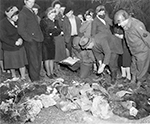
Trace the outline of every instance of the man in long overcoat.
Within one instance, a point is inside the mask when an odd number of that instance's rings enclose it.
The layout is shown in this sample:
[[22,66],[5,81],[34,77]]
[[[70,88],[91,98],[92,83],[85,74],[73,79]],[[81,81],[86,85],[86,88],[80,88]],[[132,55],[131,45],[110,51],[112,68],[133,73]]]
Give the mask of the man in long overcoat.
[[41,30],[39,24],[37,17],[33,11],[32,8],[34,6],[35,2],[35,0],[24,0],[25,5],[22,10],[21,10],[19,14],[18,27],[18,32],[24,40],[25,41],[24,43],[27,55],[29,67],[29,74],[31,81],[36,81],[40,80],[40,74],[42,58],[42,47],[43,35]]

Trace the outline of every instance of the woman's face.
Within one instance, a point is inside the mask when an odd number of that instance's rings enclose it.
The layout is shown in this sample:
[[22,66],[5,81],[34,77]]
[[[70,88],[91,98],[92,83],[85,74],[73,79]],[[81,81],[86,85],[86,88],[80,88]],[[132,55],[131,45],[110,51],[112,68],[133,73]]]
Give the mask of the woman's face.
[[60,10],[61,6],[60,4],[56,4],[54,7],[54,9],[58,12]]
[[49,12],[48,12],[47,16],[50,20],[54,20],[55,16],[56,16],[56,12],[52,10]]
[[18,18],[18,14],[13,16],[12,16],[11,20],[15,22],[17,22]]
[[89,15],[88,15],[84,18],[86,18],[86,21],[92,20],[92,17]]

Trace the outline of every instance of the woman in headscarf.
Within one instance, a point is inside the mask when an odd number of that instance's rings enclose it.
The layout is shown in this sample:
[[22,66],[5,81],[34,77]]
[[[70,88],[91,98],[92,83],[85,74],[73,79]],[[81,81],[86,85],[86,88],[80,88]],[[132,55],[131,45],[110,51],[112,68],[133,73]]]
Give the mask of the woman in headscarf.
[[17,23],[19,11],[17,7],[15,6],[11,6],[5,11],[6,17],[1,22],[1,26],[0,35],[1,33],[0,37],[2,41],[2,48],[4,51],[4,65],[5,69],[9,69],[11,70],[12,78],[11,80],[14,81],[20,80],[19,79],[16,74],[16,70],[14,69],[19,69],[20,71],[21,76],[21,80],[24,80],[25,78],[25,66],[27,63],[26,53],[23,44],[23,40],[20,36],[17,31]]

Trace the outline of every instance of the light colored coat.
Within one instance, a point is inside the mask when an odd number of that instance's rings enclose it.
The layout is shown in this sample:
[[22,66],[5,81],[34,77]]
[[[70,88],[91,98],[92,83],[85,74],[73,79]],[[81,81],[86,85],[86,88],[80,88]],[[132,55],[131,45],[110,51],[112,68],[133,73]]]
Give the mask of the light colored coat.
[[129,29],[125,30],[125,34],[126,40],[132,55],[131,74],[136,75],[138,80],[142,80],[144,79],[149,67],[150,61],[150,51],[149,47],[150,43],[150,34],[146,29],[143,23],[140,21],[136,19],[131,17],[130,19],[129,17],[128,28]]

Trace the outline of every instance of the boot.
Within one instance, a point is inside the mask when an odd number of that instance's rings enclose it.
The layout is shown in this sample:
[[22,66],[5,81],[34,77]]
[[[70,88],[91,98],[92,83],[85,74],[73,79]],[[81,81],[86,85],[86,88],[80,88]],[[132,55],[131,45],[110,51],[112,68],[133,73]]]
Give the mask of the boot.
[[135,82],[136,84],[136,76],[134,75],[132,75],[132,78],[130,83],[134,84]]
[[135,75],[132,75],[132,78],[129,84],[129,87],[133,90],[135,90],[137,88],[137,84],[136,77]]

